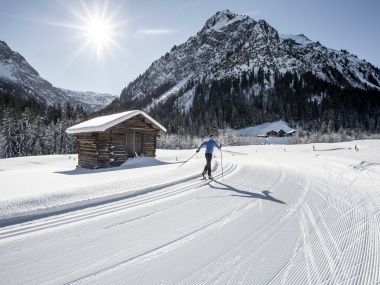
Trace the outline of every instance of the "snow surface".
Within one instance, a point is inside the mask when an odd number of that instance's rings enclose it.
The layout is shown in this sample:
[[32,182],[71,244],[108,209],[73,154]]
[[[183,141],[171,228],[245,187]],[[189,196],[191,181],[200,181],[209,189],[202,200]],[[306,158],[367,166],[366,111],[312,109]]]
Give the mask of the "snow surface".
[[13,75],[12,66],[3,62],[0,61],[0,78],[3,78],[11,81],[15,81],[17,80],[15,76]]
[[152,103],[145,108],[146,111],[149,111],[151,108],[159,103],[164,102],[167,98],[178,93],[182,87],[184,87],[189,80],[191,77],[192,79],[193,74],[190,75],[183,79],[168,91],[163,94],[158,98],[153,100]]
[[312,41],[304,35],[302,34],[295,35],[291,34],[283,34],[279,36],[283,39],[289,39],[294,41],[300,47],[304,48],[309,44],[313,43],[313,41]]
[[245,128],[238,131],[238,134],[242,136],[255,136],[264,135],[268,132],[274,130],[274,131],[278,131],[282,129],[286,133],[293,131],[295,130],[291,128],[290,128],[286,122],[281,120],[278,121],[265,123],[252,127]]
[[[75,169],[75,156],[48,156],[0,159],[1,202],[0,255],[0,283],[5,284],[289,284],[380,284],[380,229],[379,224],[380,190],[380,139],[331,144],[315,144],[299,145],[284,146],[276,145],[231,147],[223,148],[223,178],[220,152],[216,152],[213,161],[214,181],[200,180],[199,175],[204,163],[203,153],[199,153],[191,160],[179,168],[180,162],[194,154],[194,150],[158,150],[157,160],[142,158],[130,161],[118,168],[93,170]],[[72,202],[65,201],[65,197],[74,197]],[[56,197],[55,202],[49,205],[52,197]]]
[[166,128],[164,127],[151,117],[143,111],[137,110],[128,111],[99,117],[94,118],[71,127],[66,130],[67,133],[73,133],[96,132],[102,132],[109,128],[118,124],[133,117],[138,115],[142,115],[162,131],[166,133]]
[[189,111],[192,105],[193,100],[195,95],[195,87],[193,87],[193,88],[185,92],[183,96],[178,98],[176,101],[177,104],[180,109],[187,112]]

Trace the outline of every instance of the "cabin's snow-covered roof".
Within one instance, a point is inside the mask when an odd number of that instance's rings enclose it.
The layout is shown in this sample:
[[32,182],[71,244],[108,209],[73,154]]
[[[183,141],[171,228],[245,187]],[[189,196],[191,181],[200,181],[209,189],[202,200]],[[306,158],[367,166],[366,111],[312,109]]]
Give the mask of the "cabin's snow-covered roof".
[[75,133],[96,132],[102,132],[120,123],[133,117],[138,115],[142,115],[159,129],[164,132],[168,130],[151,117],[143,111],[137,110],[128,111],[99,117],[97,117],[89,120],[73,126],[67,129],[65,132],[75,134]]

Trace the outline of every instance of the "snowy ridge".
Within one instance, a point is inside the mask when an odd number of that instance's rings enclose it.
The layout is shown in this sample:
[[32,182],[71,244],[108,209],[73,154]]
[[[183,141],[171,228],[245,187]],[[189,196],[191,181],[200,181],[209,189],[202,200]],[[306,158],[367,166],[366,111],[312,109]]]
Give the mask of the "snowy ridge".
[[163,102],[169,97],[178,93],[185,85],[192,76],[193,75],[190,75],[182,80],[168,91],[163,94],[158,98],[153,100],[151,104],[144,108],[145,111],[149,111],[151,108],[161,102]]
[[38,72],[32,67],[28,63],[20,54],[11,50],[5,42],[0,40],[0,90],[26,99],[31,98],[42,104],[53,105],[59,105],[63,106],[65,103],[69,103],[73,106],[81,105],[86,111],[96,111],[104,107],[116,99],[116,96],[107,94],[102,94],[91,92],[81,92],[68,90],[54,87],[51,83],[39,76]]
[[226,10],[218,11],[216,14],[206,21],[206,23],[203,28],[201,32],[204,32],[208,30],[219,31],[236,21],[238,21],[242,20],[248,16],[238,15],[237,15],[233,13],[229,10],[228,9]]
[[4,62],[4,63],[0,65],[0,78],[11,81],[16,81],[16,79],[14,75],[13,76],[12,65],[10,63],[6,62]]
[[94,112],[99,110],[110,104],[113,100],[114,100],[119,97],[118,96],[105,93],[99,93],[88,91],[74,91],[61,88],[58,88],[71,98],[76,101],[82,103],[86,110],[91,111],[89,112]]
[[280,37],[281,39],[286,40],[291,40],[295,42],[300,48],[305,48],[307,45],[312,44],[313,44],[313,41],[312,41],[304,35],[302,34],[297,35],[285,34],[281,34]]
[[[278,31],[263,20],[257,21],[247,16],[239,15],[227,10],[218,12],[206,21],[205,25],[196,35],[191,37],[184,43],[173,47],[171,51],[152,63],[145,73],[129,84],[123,91],[120,97],[120,105],[132,101],[136,102],[140,100],[144,105],[138,108],[143,108],[154,104],[153,98],[160,98],[160,103],[170,96],[183,96],[188,90],[183,90],[176,92],[169,91],[166,87],[176,86],[187,79],[192,82],[204,82],[229,78],[240,78],[243,72],[254,71],[256,75],[259,68],[263,69],[267,79],[264,88],[269,89],[273,87],[275,73],[294,72],[298,74],[310,73],[327,82],[344,87],[354,87],[364,89],[374,88],[380,91],[380,70],[371,64],[344,50],[340,51],[328,48],[302,34],[296,35],[279,35]],[[176,103],[187,108],[192,102],[186,102],[185,98],[178,98]],[[154,94],[150,101],[149,95]],[[189,101],[192,96],[187,96]]]

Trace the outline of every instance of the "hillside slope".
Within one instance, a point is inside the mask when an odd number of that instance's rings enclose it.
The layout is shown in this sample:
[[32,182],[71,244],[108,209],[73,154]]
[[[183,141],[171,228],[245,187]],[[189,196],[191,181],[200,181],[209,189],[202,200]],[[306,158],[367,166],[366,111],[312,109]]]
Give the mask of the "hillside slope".
[[[304,35],[281,35],[264,20],[256,21],[249,17],[232,13],[228,10],[218,12],[208,20],[201,31],[181,45],[174,46],[171,51],[156,61],[139,77],[128,85],[121,95],[120,100],[122,104],[131,100],[139,100],[147,103],[144,107],[148,107],[150,103],[165,100],[170,96],[176,95],[181,88],[187,89],[186,85],[193,81],[205,81],[220,80],[226,78],[239,78],[243,73],[254,72],[256,76],[261,68],[265,76],[265,89],[273,86],[275,73],[293,72],[300,74],[310,72],[322,80],[344,87],[357,87],[363,89],[372,88],[380,90],[380,70],[369,63],[344,50],[339,51],[331,49],[309,39]],[[188,91],[183,97],[191,98]]]
[[10,48],[5,42],[0,40],[0,92],[25,100],[31,99],[36,101],[41,104],[52,105],[59,105],[63,106],[65,103],[69,103],[73,106],[81,105],[86,111],[95,111],[105,107],[117,97],[109,94],[102,94],[91,92],[81,92],[68,90],[54,87],[51,83],[41,77],[37,71],[28,63],[22,55],[10,49]]

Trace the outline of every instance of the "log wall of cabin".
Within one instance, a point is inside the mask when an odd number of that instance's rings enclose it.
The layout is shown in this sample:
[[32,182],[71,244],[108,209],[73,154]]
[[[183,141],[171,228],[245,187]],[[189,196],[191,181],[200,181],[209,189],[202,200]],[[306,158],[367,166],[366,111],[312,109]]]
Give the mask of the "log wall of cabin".
[[112,166],[110,163],[110,154],[112,151],[112,138],[108,132],[100,132],[98,138],[98,148],[99,152],[98,159],[98,163],[99,167],[107,167]]
[[96,133],[83,133],[85,134],[80,134],[76,135],[76,137],[78,141],[78,166],[85,168],[93,168],[97,167],[98,163],[98,134]]
[[156,140],[157,132],[148,132],[144,133],[143,145],[144,149],[144,155],[150,157],[155,157],[156,155]]

